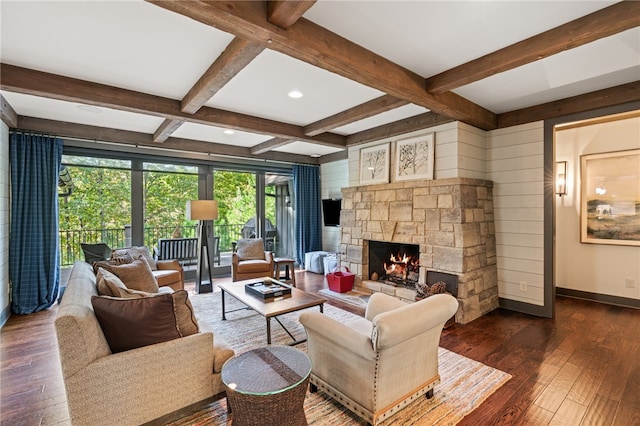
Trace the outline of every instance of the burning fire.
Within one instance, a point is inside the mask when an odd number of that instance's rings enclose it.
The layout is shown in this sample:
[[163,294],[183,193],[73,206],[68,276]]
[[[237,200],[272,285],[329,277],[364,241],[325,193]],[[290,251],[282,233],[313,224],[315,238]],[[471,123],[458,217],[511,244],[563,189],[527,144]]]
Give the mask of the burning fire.
[[388,264],[386,261],[383,265],[387,276],[401,277],[403,279],[407,279],[407,276],[411,273],[416,273],[419,269],[419,259],[410,256],[406,254],[398,255],[391,254]]

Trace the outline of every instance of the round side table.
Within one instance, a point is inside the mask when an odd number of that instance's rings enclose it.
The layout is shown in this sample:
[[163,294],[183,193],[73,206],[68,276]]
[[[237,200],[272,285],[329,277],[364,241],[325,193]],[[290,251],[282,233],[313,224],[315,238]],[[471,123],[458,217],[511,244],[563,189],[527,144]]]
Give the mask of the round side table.
[[308,425],[303,406],[311,369],[311,361],[304,352],[289,346],[269,346],[267,347],[254,349],[236,356],[225,363],[221,373],[222,380],[226,387],[227,399],[233,418],[233,425],[253,425],[257,426],[270,425]]

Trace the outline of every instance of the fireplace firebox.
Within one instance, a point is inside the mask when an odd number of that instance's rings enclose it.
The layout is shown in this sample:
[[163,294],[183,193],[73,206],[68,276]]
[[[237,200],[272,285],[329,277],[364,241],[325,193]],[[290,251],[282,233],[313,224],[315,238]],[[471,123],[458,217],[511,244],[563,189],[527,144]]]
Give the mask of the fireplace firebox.
[[395,286],[400,286],[410,288],[415,288],[415,284],[419,278],[419,245],[378,241],[369,240],[369,278],[379,280]]

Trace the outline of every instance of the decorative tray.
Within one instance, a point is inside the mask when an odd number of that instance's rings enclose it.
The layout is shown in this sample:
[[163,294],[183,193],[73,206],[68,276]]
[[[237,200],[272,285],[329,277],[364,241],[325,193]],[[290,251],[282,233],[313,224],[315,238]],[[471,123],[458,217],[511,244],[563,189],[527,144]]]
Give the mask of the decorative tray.
[[268,300],[280,297],[291,296],[291,287],[274,281],[265,280],[258,282],[245,284],[245,289],[247,292],[264,300]]

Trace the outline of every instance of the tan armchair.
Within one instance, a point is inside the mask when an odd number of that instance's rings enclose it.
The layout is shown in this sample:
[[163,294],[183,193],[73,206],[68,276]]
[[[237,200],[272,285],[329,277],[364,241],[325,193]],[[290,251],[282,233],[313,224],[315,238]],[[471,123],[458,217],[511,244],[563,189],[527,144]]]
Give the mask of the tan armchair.
[[272,277],[274,266],[272,253],[264,250],[264,241],[260,238],[241,239],[237,241],[236,249],[232,255],[232,282],[248,279],[266,277]]
[[374,426],[391,416],[421,395],[431,398],[440,379],[438,372],[438,349],[441,333],[445,322],[457,312],[458,301],[452,295],[438,294],[414,303],[408,304],[383,293],[375,293],[370,298],[364,318],[348,323],[341,323],[318,312],[304,312],[299,316],[307,334],[307,352],[312,361],[312,369],[310,381],[312,393],[319,388]]

